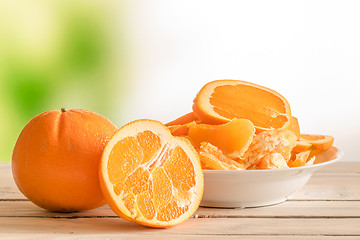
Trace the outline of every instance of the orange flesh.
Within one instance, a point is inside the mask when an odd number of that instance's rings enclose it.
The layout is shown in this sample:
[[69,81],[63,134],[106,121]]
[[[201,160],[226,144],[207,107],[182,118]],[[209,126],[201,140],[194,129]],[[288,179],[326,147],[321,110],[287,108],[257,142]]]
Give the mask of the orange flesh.
[[[286,111],[283,101],[279,98],[274,98],[273,94],[264,90],[244,85],[239,86],[235,85],[223,85],[215,88],[210,100],[210,104],[214,106],[214,111],[218,114],[228,119],[241,118],[250,119],[255,126],[266,128],[279,128],[289,121],[288,117],[284,114]],[[266,107],[269,106],[269,102],[271,102],[271,107]]]
[[122,139],[113,147],[109,157],[107,168],[109,179],[114,188],[114,191],[119,197],[132,215],[142,214],[148,220],[155,219],[161,221],[168,221],[178,217],[188,210],[191,200],[191,190],[195,185],[195,171],[191,161],[182,148],[178,146],[171,148],[167,145],[162,147],[159,136],[149,131],[144,131],[136,135],[136,137],[127,137]]

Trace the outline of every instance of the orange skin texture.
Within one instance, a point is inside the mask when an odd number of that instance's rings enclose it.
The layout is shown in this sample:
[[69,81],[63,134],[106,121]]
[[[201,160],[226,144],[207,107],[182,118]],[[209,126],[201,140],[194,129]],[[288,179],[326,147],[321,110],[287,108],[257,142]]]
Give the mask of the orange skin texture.
[[[108,161],[106,152],[110,145],[111,147],[111,141],[109,141],[103,153],[102,160],[100,164],[99,173],[99,181],[105,198],[107,203],[114,212],[120,217],[126,220],[146,226],[154,228],[168,228],[172,226],[180,223],[187,220],[187,218],[177,222],[173,224],[165,225],[160,225],[155,223],[140,221],[136,218],[131,217],[122,212],[116,201],[114,197],[114,193],[110,189],[114,186],[110,186],[105,182],[108,177],[108,171],[103,171],[104,169],[103,167],[107,168]],[[200,159],[196,159],[199,163],[199,167],[200,171],[197,173],[201,175],[201,183],[199,183],[201,191],[199,194],[200,198],[197,199],[198,202],[193,206],[192,214],[191,215],[195,212],[198,207],[200,203],[201,197],[203,193],[203,175],[201,169],[200,163]],[[194,153],[193,157],[194,156],[198,157],[197,153],[189,141],[185,138],[181,137],[172,136],[167,139],[176,138],[184,142],[187,146],[191,148]],[[140,120],[136,120],[132,122],[128,123],[123,126],[118,130],[119,132],[123,129],[132,124],[139,122],[155,122],[157,121],[146,119],[142,119]],[[116,134],[112,137],[116,139]],[[165,125],[163,126],[167,129]]]
[[[270,101],[274,101],[274,105],[279,99],[284,103],[285,113],[287,120],[280,128],[286,128],[290,127],[291,121],[291,112],[289,104],[285,98],[274,90],[255,84],[249,82],[238,80],[224,79],[226,80],[217,80],[207,83],[198,93],[193,101],[193,105],[192,107],[195,117],[199,118],[202,123],[217,125],[218,124],[223,124],[228,122],[235,117],[225,117],[221,116],[217,113],[214,113],[212,109],[214,107],[210,102],[209,94],[212,96],[216,87],[223,86],[241,85],[249,87],[253,89],[258,89],[264,91],[273,95],[273,99]],[[252,119],[245,116],[240,117],[245,118],[250,120],[254,123],[257,133],[259,133],[265,130],[269,130],[272,128],[266,127],[266,128],[256,125],[253,120],[257,118]],[[258,95],[254,98],[261,99],[262,97]],[[255,106],[260,104],[256,103]],[[258,93],[259,94],[263,93]]]
[[106,143],[117,130],[116,126],[104,117],[91,111],[80,109],[74,109],[65,112],[61,111],[53,110],[45,112],[33,118],[25,127],[22,131],[18,139],[13,152],[12,161],[12,168],[14,179],[20,191],[31,201],[38,206],[51,211],[68,212],[87,210],[99,207],[105,204],[105,200],[102,194],[99,181],[99,166],[102,153]]
[[215,125],[199,124],[190,126],[189,132],[188,134],[189,138],[196,149],[199,149],[202,142],[207,142],[215,146],[221,150],[226,154],[231,153],[235,151],[244,151],[250,144],[252,140],[255,133],[255,128],[251,121],[246,119],[234,119],[229,122],[225,124],[219,125]]
[[190,129],[190,125],[188,124],[184,124],[186,125],[173,125],[168,127],[170,131],[173,136],[184,136],[188,135],[189,129]]
[[297,137],[298,140],[300,137],[300,129],[298,119],[296,117],[292,116],[291,119],[291,129],[295,134]]
[[167,126],[182,125],[190,123],[195,121],[197,122],[200,120],[195,116],[196,115],[192,112],[189,113],[184,115],[166,124],[166,126]]

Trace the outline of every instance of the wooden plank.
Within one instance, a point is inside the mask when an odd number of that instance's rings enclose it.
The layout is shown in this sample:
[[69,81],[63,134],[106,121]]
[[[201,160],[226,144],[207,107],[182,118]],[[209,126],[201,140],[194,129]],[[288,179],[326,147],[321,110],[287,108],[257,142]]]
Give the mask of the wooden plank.
[[12,173],[11,171],[11,167],[10,163],[0,163],[0,199],[26,199],[23,195],[18,189],[13,179]]
[[[208,208],[200,207],[194,215],[193,217],[202,218],[244,218],[248,217],[255,218],[275,217],[282,218],[295,218],[299,217],[304,218],[318,218],[322,217],[327,218],[333,217],[338,218],[358,218],[360,222],[360,201],[288,201],[280,204],[266,207],[241,209],[239,208],[232,209],[218,208]],[[93,210],[70,213],[59,213],[46,211],[28,201],[3,201],[0,205],[0,217],[28,217],[69,218],[106,218],[117,217],[116,215],[107,205]]]
[[65,239],[90,240],[106,239],[107,240],[136,240],[140,239],[145,240],[167,240],[177,238],[175,239],[190,240],[196,239],[203,240],[207,240],[230,239],[230,240],[234,239],[261,240],[289,240],[287,239],[296,240],[359,240],[359,236],[315,236],[293,235],[289,236],[269,235],[245,235],[241,236],[237,235],[220,234],[216,235],[180,235],[168,235],[170,234],[162,235],[146,235],[148,236],[140,235],[135,235],[113,234],[101,233],[101,237],[97,234],[85,234],[77,235],[72,233],[68,234],[26,234],[26,236],[15,234],[0,234],[0,238],[11,240],[25,239],[30,240],[45,240],[52,239],[61,240]]
[[88,218],[66,219],[40,218],[10,217],[2,217],[0,220],[0,232],[3,236],[7,234],[18,234],[24,237],[33,234],[46,234],[49,236],[53,234],[71,234],[72,238],[78,235],[89,234],[96,234],[103,237],[103,234],[112,235],[139,235],[143,236],[150,235],[161,235],[159,234],[180,236],[193,235],[236,235],[240,236],[255,235],[285,235],[290,237],[294,235],[315,236],[360,236],[360,222],[358,218],[333,219],[329,218],[310,219],[294,218],[289,219],[273,218],[206,218],[198,219],[192,218],[179,225],[166,229],[152,229],[118,218]]
[[339,161],[334,163],[323,167],[316,171],[318,173],[356,173],[360,174],[360,162],[353,162]]
[[[58,240],[67,239],[88,240],[98,239],[115,240],[136,240],[140,239],[145,240],[167,240],[177,238],[175,239],[190,240],[197,239],[201,240],[214,239],[216,240],[221,239],[235,239],[262,240],[289,240],[287,239],[296,240],[359,240],[359,236],[294,236],[296,235],[288,236],[278,236],[260,235],[256,236],[252,235],[241,236],[235,235],[225,235],[221,234],[217,235],[180,235],[182,236],[174,235],[153,235],[149,236],[137,235],[125,235],[113,234],[111,235],[104,233],[100,235],[94,234],[83,234],[74,236],[74,234],[50,234],[52,235],[44,234],[40,235],[34,234],[24,236],[20,236],[16,234],[9,234],[3,235],[4,239],[11,240],[17,239],[38,240],[36,239],[43,240],[54,239]],[[0,233],[0,239],[2,236]]]
[[360,200],[360,174],[346,174],[330,173],[332,174],[324,173],[313,174],[308,183],[290,197],[290,199],[297,200]]

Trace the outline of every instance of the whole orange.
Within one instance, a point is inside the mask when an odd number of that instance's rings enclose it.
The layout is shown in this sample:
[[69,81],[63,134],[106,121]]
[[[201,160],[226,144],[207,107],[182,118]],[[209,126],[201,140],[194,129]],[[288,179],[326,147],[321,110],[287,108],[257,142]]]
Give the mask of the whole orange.
[[52,211],[69,212],[93,209],[106,204],[102,194],[99,182],[99,166],[102,153],[106,143],[117,130],[117,128],[114,124],[104,117],[91,111],[80,109],[67,110],[61,109],[61,111],[53,110],[45,112],[33,118],[25,127],[22,131],[17,141],[13,152],[12,161],[12,169],[14,178],[17,185],[21,192],[31,201],[35,204],[45,209]]

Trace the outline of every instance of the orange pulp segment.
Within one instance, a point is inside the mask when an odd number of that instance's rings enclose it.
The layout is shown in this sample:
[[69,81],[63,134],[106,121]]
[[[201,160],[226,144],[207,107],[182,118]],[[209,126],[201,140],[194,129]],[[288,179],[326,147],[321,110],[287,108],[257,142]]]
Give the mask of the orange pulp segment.
[[251,120],[255,127],[255,128],[263,131],[267,130],[283,128],[288,128],[291,123],[291,112],[289,104],[285,98],[274,90],[248,82],[237,80],[218,80],[206,84],[199,92],[194,100],[193,109],[194,114],[202,121],[209,124],[220,124],[228,122],[234,118]]
[[[283,159],[287,162],[291,159],[291,152],[296,144],[296,136],[294,132],[290,130],[284,129],[286,130],[279,130],[265,131],[258,134],[254,137],[252,142],[247,150],[244,155],[244,162],[248,167],[253,168],[258,168],[259,163],[263,169],[264,165],[269,166],[280,166],[282,165],[279,154],[281,155]],[[273,162],[269,161],[274,156],[277,160]],[[265,161],[263,163],[264,157]]]
[[207,142],[215,146],[221,150],[225,155],[230,154],[240,156],[242,156],[249,146],[252,141],[253,137],[255,133],[255,128],[251,121],[246,119],[234,119],[229,122],[225,124],[219,125],[195,124],[191,125],[188,134],[189,139],[195,147],[195,148],[199,149],[202,142]]
[[153,120],[137,120],[122,127],[108,142],[103,153],[100,169],[100,182],[105,197],[110,207],[122,218],[147,226],[159,228],[169,227],[182,222],[189,218],[199,206],[203,191],[203,176],[200,161],[196,151],[187,139],[178,137],[173,137],[165,125]]
[[203,169],[222,170],[244,170],[246,169],[244,164],[240,162],[235,161],[227,157],[223,154],[221,150],[214,146],[209,143],[203,142],[200,147],[199,154],[201,162]]
[[296,167],[305,166],[306,164],[307,159],[309,158],[310,152],[311,151],[303,151],[305,152],[301,152],[297,154],[296,155],[295,159],[292,163],[291,161],[291,167]]

